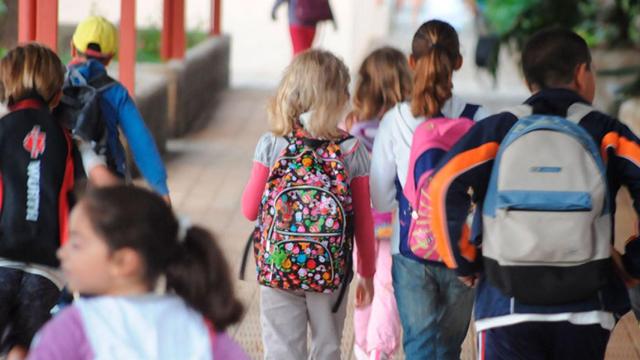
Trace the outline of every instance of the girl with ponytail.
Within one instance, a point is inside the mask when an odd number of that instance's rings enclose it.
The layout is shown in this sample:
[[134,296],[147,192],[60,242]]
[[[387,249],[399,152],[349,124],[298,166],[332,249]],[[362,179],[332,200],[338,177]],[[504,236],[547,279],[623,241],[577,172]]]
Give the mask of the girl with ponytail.
[[419,125],[434,118],[466,118],[478,120],[488,115],[481,107],[467,103],[453,94],[452,73],[461,68],[463,62],[457,33],[450,24],[438,20],[431,20],[421,25],[414,35],[408,63],[413,71],[413,82],[410,100],[399,104],[389,110],[382,118],[373,147],[370,181],[372,205],[379,212],[394,211],[394,226],[391,240],[392,262],[392,282],[403,331],[403,346],[407,359],[452,359],[460,357],[461,345],[467,332],[473,299],[473,291],[460,282],[453,271],[446,268],[442,262],[426,260],[401,254],[401,244],[406,244],[412,211],[409,203],[402,190],[408,178],[410,152],[414,132]]
[[[364,145],[369,152],[372,148],[381,118],[386,112],[398,103],[410,99],[412,80],[407,57],[400,51],[391,47],[383,47],[375,50],[365,58],[359,70],[352,100],[353,104],[353,111],[346,121],[347,130]],[[398,312],[393,294],[391,275],[391,262],[390,241],[392,212],[382,213],[373,211],[373,215],[376,244],[376,272],[374,276],[374,295],[370,305],[354,309],[354,354],[357,360],[364,359],[390,359],[399,347],[401,333]],[[357,263],[358,256],[353,256]],[[354,254],[358,254],[357,247]]]
[[228,326],[238,321],[242,314],[242,305],[234,295],[226,260],[211,234],[205,229],[178,221],[169,207],[161,198],[147,190],[126,186],[91,189],[74,209],[71,215],[69,241],[57,252],[70,289],[93,297],[79,299],[46,325],[35,342],[29,355],[29,359],[86,359],[103,358],[126,359],[247,359],[246,354],[223,332]]

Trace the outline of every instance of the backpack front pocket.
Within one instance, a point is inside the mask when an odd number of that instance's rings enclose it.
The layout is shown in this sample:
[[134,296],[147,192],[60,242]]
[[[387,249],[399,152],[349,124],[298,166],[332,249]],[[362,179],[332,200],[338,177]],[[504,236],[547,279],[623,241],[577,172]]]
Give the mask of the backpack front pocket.
[[591,194],[587,192],[563,191],[524,191],[512,190],[510,191],[501,191],[498,195],[497,208],[506,210],[537,211],[552,211],[556,212],[571,211],[592,211],[592,203]]
[[328,292],[339,287],[344,271],[345,264],[336,264],[343,256],[341,247],[331,246],[330,240],[325,237],[298,236],[287,232],[276,231],[271,251],[267,255],[264,260],[270,271],[271,281],[276,280],[285,289],[294,289],[311,290],[321,292]]

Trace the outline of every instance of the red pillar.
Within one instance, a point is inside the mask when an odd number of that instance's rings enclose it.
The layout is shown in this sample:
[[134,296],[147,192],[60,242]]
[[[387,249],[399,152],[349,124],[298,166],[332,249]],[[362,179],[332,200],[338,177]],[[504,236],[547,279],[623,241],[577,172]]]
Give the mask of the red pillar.
[[172,59],[180,59],[184,57],[186,46],[185,21],[185,0],[164,0],[163,7],[163,23],[161,37],[161,58],[165,60]]
[[36,13],[37,19],[35,35],[36,41],[45,44],[53,50],[57,52],[58,19],[58,0],[36,0]]
[[210,19],[211,23],[210,28],[210,34],[214,36],[220,35],[221,31],[221,0],[211,0],[211,14]]
[[172,48],[171,42],[172,40],[172,14],[173,0],[163,0],[163,20],[161,32],[161,44],[160,55],[163,60],[167,60],[171,58]]
[[27,42],[35,40],[36,36],[36,0],[19,0],[18,7],[18,42],[21,43]]
[[120,36],[119,41],[119,73],[120,81],[128,90],[133,97],[135,90],[135,74],[136,52],[136,35],[135,20],[136,0],[121,0],[121,6],[120,27],[119,32]]

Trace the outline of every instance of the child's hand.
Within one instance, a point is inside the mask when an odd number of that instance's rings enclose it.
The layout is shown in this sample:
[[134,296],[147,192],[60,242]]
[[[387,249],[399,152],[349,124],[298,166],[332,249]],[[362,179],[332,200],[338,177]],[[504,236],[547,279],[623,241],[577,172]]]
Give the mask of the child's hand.
[[624,265],[622,259],[622,255],[611,245],[611,254],[614,266],[614,269],[618,276],[623,280],[625,284],[628,288],[632,288],[640,284],[640,280],[634,278],[625,270]]
[[373,298],[374,294],[373,278],[363,278],[358,275],[357,279],[355,301],[355,305],[359,308],[368,306],[371,302]]
[[468,287],[473,288],[476,286],[478,278],[478,276],[474,274],[475,275],[465,276],[459,276],[458,278],[462,283]]

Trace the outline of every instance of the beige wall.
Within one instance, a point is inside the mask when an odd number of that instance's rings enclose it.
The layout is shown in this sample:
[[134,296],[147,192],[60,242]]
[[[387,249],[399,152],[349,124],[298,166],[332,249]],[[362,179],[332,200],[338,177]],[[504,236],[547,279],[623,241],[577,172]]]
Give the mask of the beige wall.
[[[274,86],[279,80],[281,72],[291,59],[291,49],[287,19],[286,7],[279,8],[277,22],[271,22],[270,13],[273,0],[240,0],[232,4],[227,0],[224,10],[223,30],[232,35],[232,83],[239,86],[257,85],[267,87]],[[387,5],[377,5],[377,0],[330,0],[337,23],[337,30],[330,22],[319,25],[316,37],[315,46],[331,50],[341,57],[354,72],[368,49],[372,39],[385,35],[389,28]]]
[[[92,14],[103,16],[114,22],[118,22],[120,11],[120,0],[59,0],[59,21],[62,23],[74,24],[85,17]],[[160,26],[162,22],[162,8],[163,0],[136,0],[136,21],[139,26]],[[186,13],[187,28],[196,28],[207,29],[209,24],[210,0],[185,0],[187,4]],[[226,2],[230,3],[234,1],[240,3],[245,0],[227,0]]]
[[[291,59],[291,48],[285,9],[284,5],[278,13],[278,20],[274,23],[269,16],[273,0],[222,0],[223,4],[222,30],[232,36],[232,83],[242,86],[256,86],[271,87],[278,83],[281,72]],[[379,0],[330,0],[339,26],[337,30],[329,22],[319,26],[316,45],[333,51],[343,58],[354,72],[369,48],[372,39],[385,35],[389,28],[387,4],[377,4]],[[119,18],[120,0],[60,0],[59,18],[61,23],[75,23],[91,14],[101,15],[117,23]],[[188,28],[208,29],[210,9],[210,0],[187,0],[186,20]],[[137,0],[137,25],[142,26],[160,26],[162,17],[162,0]]]

